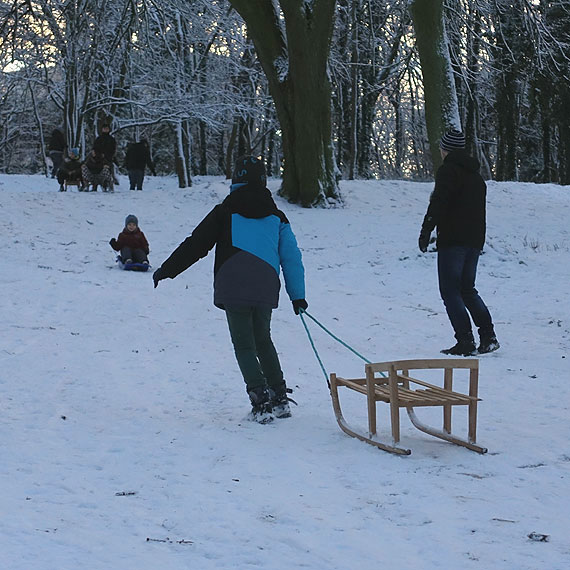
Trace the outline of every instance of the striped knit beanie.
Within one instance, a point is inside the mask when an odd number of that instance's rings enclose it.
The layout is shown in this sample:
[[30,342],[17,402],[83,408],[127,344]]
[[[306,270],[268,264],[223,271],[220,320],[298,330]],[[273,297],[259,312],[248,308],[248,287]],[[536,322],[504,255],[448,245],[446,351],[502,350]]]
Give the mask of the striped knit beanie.
[[465,138],[464,134],[460,131],[453,129],[444,134],[440,142],[440,147],[442,150],[450,152],[451,151],[465,148]]

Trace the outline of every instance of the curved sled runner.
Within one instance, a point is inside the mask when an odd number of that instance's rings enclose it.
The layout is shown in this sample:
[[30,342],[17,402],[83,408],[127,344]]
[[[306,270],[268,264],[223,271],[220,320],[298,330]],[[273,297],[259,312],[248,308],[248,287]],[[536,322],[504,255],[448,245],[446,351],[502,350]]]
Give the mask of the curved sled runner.
[[131,271],[137,271],[146,272],[151,268],[150,264],[138,263],[132,262],[127,264],[123,263],[120,257],[117,257],[117,262],[120,268],[124,270]]
[[[365,364],[365,379],[345,379],[334,374],[330,374],[330,388],[333,407],[339,428],[347,434],[388,452],[409,456],[412,450],[399,447],[400,435],[399,409],[405,407],[412,424],[420,431],[480,453],[486,453],[487,449],[476,444],[476,430],[478,394],[478,359],[430,359],[426,360],[406,360]],[[361,434],[349,427],[342,414],[338,391],[338,387],[345,387],[366,396],[368,415],[368,435]],[[376,404],[379,400],[390,405],[392,444],[380,442],[376,436]],[[463,439],[451,434],[453,406],[468,406],[468,439]],[[443,429],[429,427],[418,420],[414,407],[443,407]],[[409,370],[418,371],[439,368],[443,371],[443,388],[409,376]],[[469,376],[469,394],[464,394],[453,390],[454,371],[458,369],[467,369]]]

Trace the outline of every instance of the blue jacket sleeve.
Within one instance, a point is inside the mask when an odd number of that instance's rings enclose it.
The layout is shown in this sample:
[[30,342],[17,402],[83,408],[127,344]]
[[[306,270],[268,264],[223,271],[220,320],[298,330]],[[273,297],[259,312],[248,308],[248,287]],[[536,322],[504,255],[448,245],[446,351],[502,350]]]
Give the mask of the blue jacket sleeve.
[[291,301],[305,298],[305,291],[304,268],[302,261],[302,256],[297,244],[297,242],[289,223],[281,222],[280,226],[279,245],[279,252],[280,262],[283,272],[286,290]]

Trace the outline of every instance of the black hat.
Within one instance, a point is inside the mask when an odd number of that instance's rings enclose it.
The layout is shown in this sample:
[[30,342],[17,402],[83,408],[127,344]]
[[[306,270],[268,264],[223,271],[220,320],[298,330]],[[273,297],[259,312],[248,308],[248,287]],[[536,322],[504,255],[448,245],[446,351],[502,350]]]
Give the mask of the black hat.
[[464,134],[460,131],[453,129],[443,135],[440,142],[440,148],[445,151],[451,151],[465,148],[465,138]]
[[258,186],[266,187],[266,173],[264,165],[262,161],[256,157],[247,155],[239,158],[236,161],[232,177],[232,191],[245,185]]
[[130,223],[132,222],[136,224],[138,228],[138,220],[136,216],[132,214],[131,214],[127,216],[125,220],[125,227]]

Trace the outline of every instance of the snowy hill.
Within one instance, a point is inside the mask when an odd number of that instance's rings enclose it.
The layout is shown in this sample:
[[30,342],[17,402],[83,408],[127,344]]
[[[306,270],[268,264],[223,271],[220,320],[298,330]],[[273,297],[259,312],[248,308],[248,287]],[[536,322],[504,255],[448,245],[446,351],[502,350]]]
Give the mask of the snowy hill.
[[[121,231],[126,214],[135,213],[151,245],[150,262],[157,268],[229,188],[221,178],[196,178],[194,188],[179,191],[173,178],[148,178],[143,192],[128,192],[123,178],[116,194],[57,192],[57,184],[40,176],[0,176],[1,287],[0,308],[0,567],[12,570],[303,569],[422,569],[563,570],[570,566],[569,500],[570,470],[569,428],[570,290],[568,286],[570,195],[567,187],[510,183],[488,183],[488,242],[479,266],[478,289],[491,310],[502,347],[499,352],[481,357],[478,441],[490,450],[483,456],[419,433],[402,413],[402,445],[413,449],[410,457],[395,457],[344,435],[336,425],[325,380],[300,321],[282,290],[280,308],[273,313],[273,335],[288,382],[294,389],[293,417],[264,426],[244,421],[249,405],[231,346],[224,313],[212,306],[212,255],[154,290],[151,275],[120,271],[107,241]],[[416,240],[433,185],[394,181],[341,183],[347,206],[341,209],[303,209],[275,198],[291,220],[306,266],[308,311],[334,333],[372,361],[440,357],[439,349],[453,345],[452,331],[438,293],[434,253],[421,255]],[[307,321],[326,371],[354,378],[364,372],[361,360]],[[348,398],[343,406],[348,421],[366,432],[365,400]],[[388,408],[379,404],[379,430],[389,440]],[[531,531],[549,535],[548,543],[529,540]],[[460,413],[456,431],[465,427]]]

